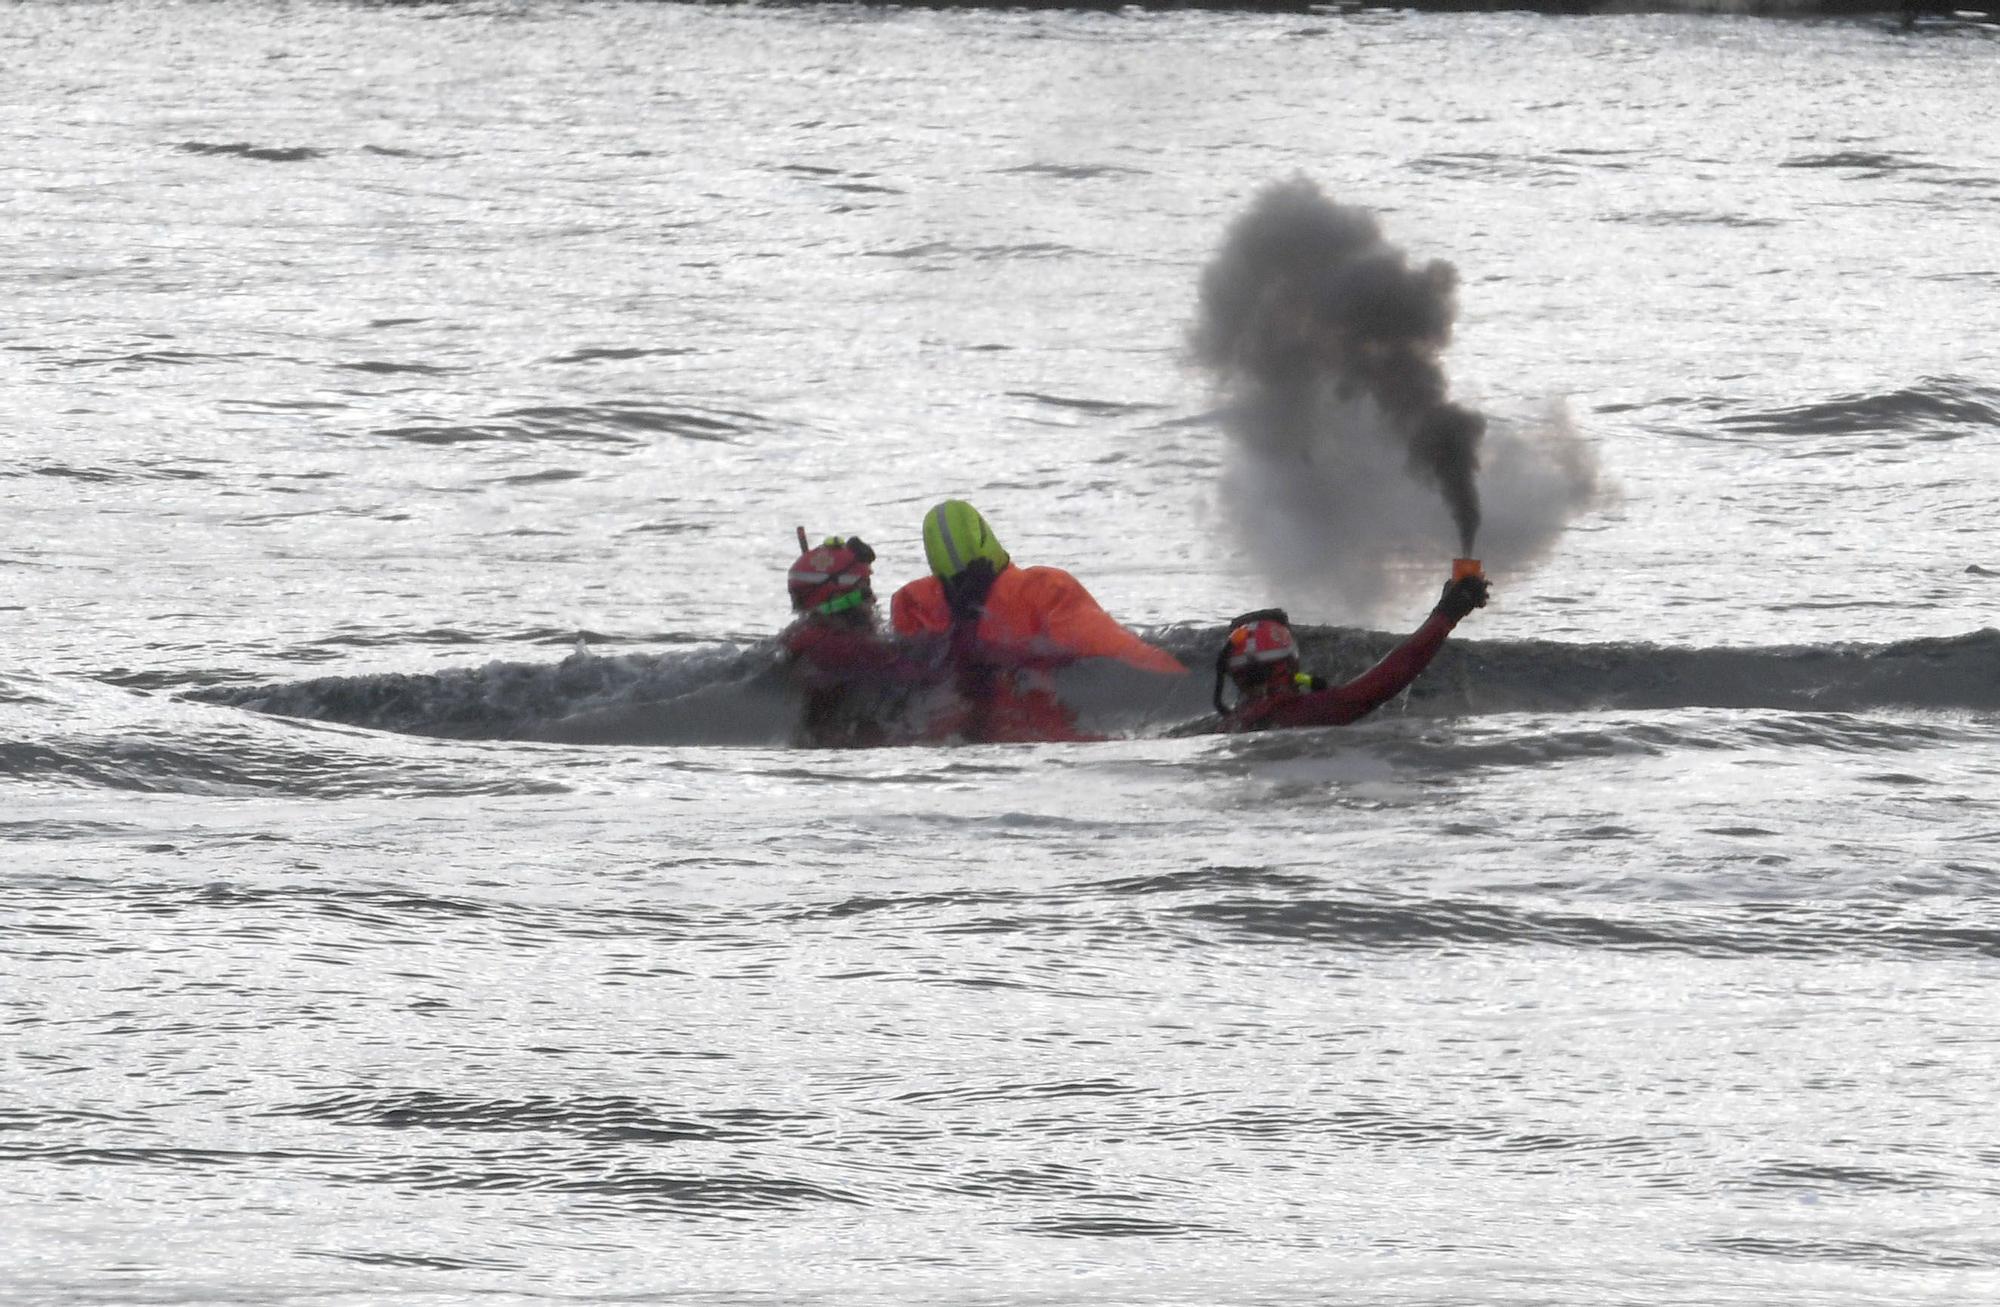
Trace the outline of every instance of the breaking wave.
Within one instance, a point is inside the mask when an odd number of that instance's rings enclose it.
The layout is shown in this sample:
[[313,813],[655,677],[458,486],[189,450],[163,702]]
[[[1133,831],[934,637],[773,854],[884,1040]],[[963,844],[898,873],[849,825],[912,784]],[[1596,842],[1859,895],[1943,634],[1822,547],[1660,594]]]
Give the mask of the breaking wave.
[[[269,714],[425,736],[611,744],[768,746],[792,743],[799,719],[800,699],[773,644],[603,656],[581,651],[555,663],[500,662],[438,672],[328,677],[253,686],[212,686],[186,691],[185,698]],[[1895,711],[1982,713],[2000,711],[2000,631],[1987,629],[1961,635],[1884,643],[1702,648],[1666,647],[1640,643],[1570,644],[1546,641],[1452,641],[1407,695],[1404,711],[1421,716],[1706,708],[1848,713]],[[1181,626],[1157,635],[1194,673],[1171,683],[1099,662],[1068,669],[1057,679],[1087,728],[1109,735],[1148,735],[1197,726],[1209,711],[1207,667],[1222,630]],[[1387,651],[1399,637],[1343,628],[1299,627],[1304,663],[1333,678],[1355,675]]]

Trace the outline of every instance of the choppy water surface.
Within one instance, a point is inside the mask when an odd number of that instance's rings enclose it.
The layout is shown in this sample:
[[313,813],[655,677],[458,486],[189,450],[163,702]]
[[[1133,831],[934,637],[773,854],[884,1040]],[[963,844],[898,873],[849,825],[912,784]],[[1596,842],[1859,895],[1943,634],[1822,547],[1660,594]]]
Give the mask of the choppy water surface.
[[[2000,410],[2000,157],[1988,131],[1997,43],[1989,28],[1655,18],[992,14],[583,5],[293,7],[25,4],[0,15],[0,143],[9,171],[0,605],[12,657],[0,671],[0,1300],[19,1303],[544,1300],[1233,1303],[1978,1302],[2000,1293],[1993,1112],[2000,679],[1989,483]],[[889,585],[916,572],[920,512],[947,493],[975,499],[1020,560],[1071,566],[1111,608],[1199,666],[1231,612],[1290,601],[1321,667],[1358,669],[1430,601],[1425,573],[1390,613],[1345,613],[1259,579],[1214,495],[1225,440],[1185,346],[1202,262],[1260,187],[1297,173],[1378,214],[1398,245],[1461,272],[1454,392],[1507,428],[1563,405],[1614,487],[1536,571],[1509,575],[1406,701],[1351,729],[1239,740],[1173,734],[1205,710],[1204,684],[1136,697],[1080,675],[1071,686],[1113,744],[822,752],[790,747],[798,707],[770,653],[794,523],[868,535]]]

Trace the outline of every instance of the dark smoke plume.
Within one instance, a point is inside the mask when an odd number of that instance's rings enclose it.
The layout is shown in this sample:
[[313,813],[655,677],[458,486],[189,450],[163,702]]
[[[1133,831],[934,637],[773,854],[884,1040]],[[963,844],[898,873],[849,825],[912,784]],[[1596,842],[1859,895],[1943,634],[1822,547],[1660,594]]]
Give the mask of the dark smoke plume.
[[1330,388],[1336,400],[1364,396],[1375,404],[1407,449],[1410,470],[1436,486],[1450,509],[1463,553],[1470,555],[1481,519],[1475,479],[1485,418],[1450,402],[1439,354],[1449,342],[1456,306],[1457,270],[1441,260],[1411,268],[1402,252],[1387,243],[1369,211],[1333,204],[1309,181],[1300,179],[1268,188],[1237,223],[1201,280],[1201,320],[1193,338],[1197,354],[1227,386],[1249,383],[1260,402],[1300,418],[1308,414],[1320,389]]
[[1229,513],[1276,581],[1313,581],[1363,609],[1375,608],[1398,588],[1395,567],[1422,559],[1428,576],[1452,545],[1469,556],[1494,505],[1481,506],[1480,480],[1510,493],[1486,544],[1490,555],[1518,563],[1546,551],[1573,512],[1596,497],[1595,460],[1559,416],[1536,430],[1488,436],[1487,418],[1452,401],[1441,360],[1456,314],[1457,270],[1440,259],[1416,267],[1385,238],[1370,211],[1334,203],[1304,178],[1268,187],[1232,226],[1200,281],[1200,314],[1191,339],[1196,358],[1212,372],[1227,401],[1222,415],[1234,444],[1223,491]]

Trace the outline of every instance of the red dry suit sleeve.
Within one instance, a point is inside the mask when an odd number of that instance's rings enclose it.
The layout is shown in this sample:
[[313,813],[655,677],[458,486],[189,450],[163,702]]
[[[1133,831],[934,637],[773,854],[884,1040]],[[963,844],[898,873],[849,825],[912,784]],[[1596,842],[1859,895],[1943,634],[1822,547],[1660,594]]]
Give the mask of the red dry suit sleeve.
[[1038,567],[1027,569],[1023,578],[1030,600],[1039,611],[1041,634],[1055,646],[1080,658],[1097,657],[1117,659],[1142,670],[1169,675],[1185,674],[1186,668],[1168,653],[1149,644],[1117,623],[1073,576],[1058,568]]
[[1429,666],[1458,620],[1441,610],[1434,610],[1422,626],[1368,670],[1343,685],[1290,697],[1264,699],[1247,704],[1224,723],[1225,730],[1239,731],[1275,728],[1344,725],[1363,717],[1405,690]]

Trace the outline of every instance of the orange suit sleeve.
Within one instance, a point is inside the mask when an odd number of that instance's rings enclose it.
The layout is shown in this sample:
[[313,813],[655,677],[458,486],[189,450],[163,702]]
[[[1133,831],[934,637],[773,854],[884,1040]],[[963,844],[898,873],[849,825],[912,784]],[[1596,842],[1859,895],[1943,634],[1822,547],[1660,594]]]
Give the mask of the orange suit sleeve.
[[897,590],[891,598],[891,624],[897,635],[912,636],[943,633],[949,630],[951,623],[950,612],[941,583],[936,577],[926,576],[908,583]]
[[1040,567],[1028,569],[1026,578],[1033,584],[1035,605],[1040,609],[1042,630],[1047,640],[1080,657],[1115,658],[1142,670],[1169,675],[1185,674],[1186,668],[1171,655],[1151,645],[1117,623],[1073,576],[1058,568]]

